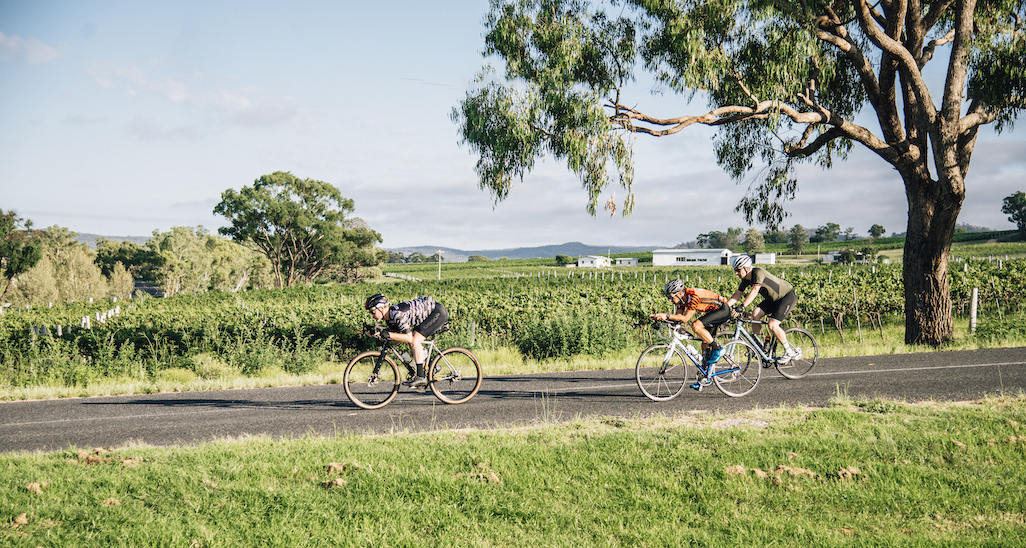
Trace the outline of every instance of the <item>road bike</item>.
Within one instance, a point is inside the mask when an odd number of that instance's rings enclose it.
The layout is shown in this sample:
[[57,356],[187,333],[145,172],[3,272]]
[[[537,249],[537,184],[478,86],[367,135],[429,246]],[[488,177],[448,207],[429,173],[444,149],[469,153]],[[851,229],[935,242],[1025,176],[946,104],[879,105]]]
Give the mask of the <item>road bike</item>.
[[[343,383],[345,393],[354,404],[364,409],[377,409],[385,406],[395,398],[401,386],[408,386],[409,380],[416,375],[412,358],[407,351],[400,353],[391,339],[385,339],[378,350],[366,351],[353,358],[344,370]],[[477,393],[483,380],[483,370],[476,356],[467,349],[456,347],[440,350],[432,338],[424,340],[429,365],[427,369],[428,387],[439,400],[448,404],[459,404],[467,401]],[[405,366],[407,377],[402,382],[397,361]],[[447,331],[447,327],[443,327],[436,335]],[[426,389],[422,387],[415,390],[422,392]]]
[[756,335],[746,329],[743,324],[755,324],[768,326],[767,322],[746,318],[733,318],[736,323],[733,333],[729,332],[722,333],[716,337],[721,345],[736,341],[743,341],[756,350],[755,357],[760,361],[762,369],[774,366],[781,375],[789,379],[799,379],[807,375],[814,367],[818,358],[818,343],[812,333],[802,328],[797,327],[785,330],[787,340],[797,353],[796,357],[784,363],[778,362],[777,351],[783,349],[777,338],[772,336],[768,339],[760,342]]
[[713,383],[724,394],[731,397],[740,397],[750,393],[757,385],[761,375],[761,367],[750,367],[757,351],[745,341],[740,340],[723,343],[723,353],[716,363],[704,366],[701,353],[687,341],[699,340],[684,329],[683,323],[669,321],[660,321],[653,324],[659,336],[669,342],[652,345],[643,351],[636,364],[636,379],[639,387],[647,398],[656,401],[668,401],[679,395],[688,383],[688,360],[695,366],[697,379],[693,386],[699,390]]

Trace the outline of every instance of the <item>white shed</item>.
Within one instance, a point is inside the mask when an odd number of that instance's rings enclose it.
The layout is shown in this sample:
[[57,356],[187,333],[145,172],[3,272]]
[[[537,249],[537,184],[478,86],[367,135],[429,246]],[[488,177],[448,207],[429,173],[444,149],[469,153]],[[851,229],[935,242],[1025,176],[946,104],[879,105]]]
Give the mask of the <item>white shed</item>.
[[729,265],[730,258],[732,253],[729,249],[663,249],[653,251],[653,266],[690,266]]
[[756,253],[753,262],[756,264],[776,264],[776,253]]
[[578,257],[577,266],[580,267],[601,268],[610,267],[610,258],[602,256],[583,256],[579,258]]
[[638,266],[638,258],[615,258],[615,266],[620,267],[634,267]]

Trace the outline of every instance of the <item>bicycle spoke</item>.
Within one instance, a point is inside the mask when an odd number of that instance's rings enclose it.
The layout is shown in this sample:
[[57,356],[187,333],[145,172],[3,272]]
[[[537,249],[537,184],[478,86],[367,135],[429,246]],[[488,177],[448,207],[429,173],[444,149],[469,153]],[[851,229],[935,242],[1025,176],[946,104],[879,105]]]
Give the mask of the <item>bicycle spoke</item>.
[[761,376],[762,368],[760,364],[760,359],[756,351],[746,343],[739,341],[733,341],[723,345],[724,351],[719,361],[710,367],[712,378],[718,388],[726,395],[733,397],[743,396],[754,390]]
[[669,346],[665,344],[659,344],[646,349],[639,358],[636,367],[636,379],[639,387],[646,397],[655,401],[666,401],[672,399],[680,394],[687,382],[687,370],[685,358],[677,351],[669,352]]
[[376,409],[388,404],[397,394],[400,382],[398,369],[392,360],[386,357],[382,359],[379,352],[366,352],[359,355],[348,364],[343,376],[343,386],[346,394],[353,403],[364,409]]
[[461,403],[468,400],[478,392],[483,378],[483,371],[477,359],[470,351],[460,348],[449,348],[442,352],[430,365],[429,384],[433,393],[443,402],[453,404]]
[[798,379],[807,375],[813,368],[818,358],[818,344],[813,335],[805,329],[799,328],[794,328],[784,331],[789,344],[799,353],[798,357],[791,360],[785,364],[777,363],[776,368],[787,379]]

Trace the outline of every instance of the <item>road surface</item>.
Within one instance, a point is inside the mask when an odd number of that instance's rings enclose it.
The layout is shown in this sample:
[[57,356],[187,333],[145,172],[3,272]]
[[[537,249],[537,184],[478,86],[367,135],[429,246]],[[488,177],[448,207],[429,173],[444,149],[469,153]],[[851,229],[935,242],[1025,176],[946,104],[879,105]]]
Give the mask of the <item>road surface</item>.
[[670,402],[654,403],[643,396],[635,382],[633,369],[486,377],[478,395],[464,405],[444,405],[429,392],[401,391],[396,400],[381,410],[362,410],[349,403],[340,385],[332,385],[83,398],[0,403],[0,451],[52,451],[70,448],[118,447],[133,442],[164,446],[193,444],[218,439],[255,435],[292,438],[355,433],[380,433],[462,428],[498,428],[542,422],[568,421],[581,417],[629,417],[699,411],[722,413],[782,406],[823,406],[839,394],[858,399],[882,397],[912,402],[926,400],[951,401],[975,400],[988,395],[1018,395],[1026,390],[1026,348],[984,350],[823,359],[806,379],[786,380],[773,369],[766,370],[755,392],[741,398],[728,398],[711,386],[698,393],[689,389]]

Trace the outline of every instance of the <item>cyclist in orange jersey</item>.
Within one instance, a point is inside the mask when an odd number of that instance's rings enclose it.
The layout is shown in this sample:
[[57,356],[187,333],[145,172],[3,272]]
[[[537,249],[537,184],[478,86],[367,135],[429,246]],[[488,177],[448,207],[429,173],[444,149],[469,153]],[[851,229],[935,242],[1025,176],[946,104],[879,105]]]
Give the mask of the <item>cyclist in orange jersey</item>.
[[715,364],[722,356],[722,348],[714,338],[720,325],[731,319],[731,313],[725,298],[710,290],[698,288],[686,288],[680,279],[669,280],[664,289],[664,295],[674,303],[676,310],[673,314],[661,313],[650,314],[651,319],[661,321],[668,320],[686,323],[698,312],[705,312],[705,314],[691,323],[692,330],[702,341],[702,348],[705,365]]

